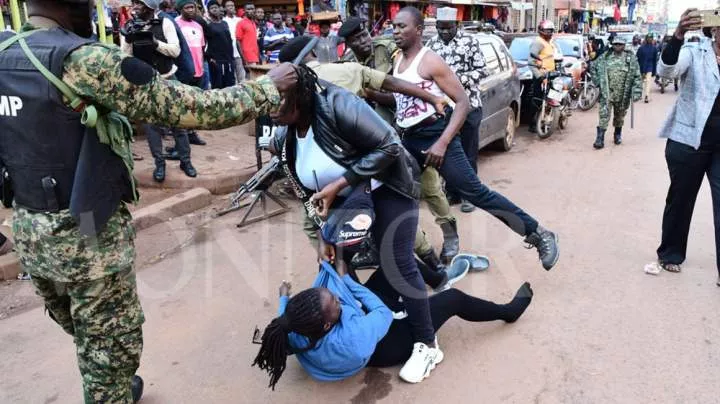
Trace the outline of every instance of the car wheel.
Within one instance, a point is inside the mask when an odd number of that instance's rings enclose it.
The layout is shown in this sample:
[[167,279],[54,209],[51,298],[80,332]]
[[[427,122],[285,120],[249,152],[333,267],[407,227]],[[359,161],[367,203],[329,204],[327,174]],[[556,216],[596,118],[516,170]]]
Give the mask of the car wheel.
[[513,109],[509,107],[507,115],[507,121],[504,136],[501,141],[502,150],[507,152],[511,150],[514,144],[514,140],[516,128],[515,121],[515,113]]

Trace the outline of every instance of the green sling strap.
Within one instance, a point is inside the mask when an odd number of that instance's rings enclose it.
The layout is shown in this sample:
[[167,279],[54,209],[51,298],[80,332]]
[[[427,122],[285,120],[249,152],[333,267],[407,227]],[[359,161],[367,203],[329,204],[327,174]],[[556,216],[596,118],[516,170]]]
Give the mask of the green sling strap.
[[134,163],[130,144],[132,140],[132,127],[127,119],[113,110],[99,116],[97,109],[94,105],[88,105],[66,84],[46,68],[31,51],[24,39],[43,29],[37,29],[20,33],[0,43],[0,53],[16,42],[18,42],[26,56],[38,71],[60,91],[70,102],[70,107],[75,110],[82,109],[81,123],[88,128],[95,128],[100,143],[108,145],[114,153],[122,159],[126,167],[131,184],[134,202],[139,199],[136,186],[136,181],[133,175]]

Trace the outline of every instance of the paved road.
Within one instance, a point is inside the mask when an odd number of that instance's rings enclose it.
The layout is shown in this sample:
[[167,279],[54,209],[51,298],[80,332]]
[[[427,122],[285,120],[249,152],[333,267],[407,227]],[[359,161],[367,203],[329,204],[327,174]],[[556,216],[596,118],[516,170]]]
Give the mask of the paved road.
[[[664,143],[655,135],[674,98],[674,94],[656,95],[651,105],[638,104],[636,130],[627,129],[623,146],[592,150],[596,111],[575,114],[568,130],[542,142],[522,131],[511,153],[481,153],[481,178],[524,208],[561,235],[562,257],[555,270],[544,272],[534,251],[524,249],[521,240],[485,213],[459,214],[463,249],[487,253],[494,259],[490,272],[468,276],[457,287],[478,296],[505,302],[523,281],[530,280],[536,293],[533,304],[517,324],[486,323],[478,325],[452,319],[438,334],[446,359],[423,384],[412,386],[398,381],[397,368],[367,371],[338,384],[313,383],[292,358],[275,393],[267,389],[267,376],[249,366],[258,349],[249,342],[255,325],[264,326],[275,312],[277,287],[282,279],[291,279],[297,289],[309,284],[314,274],[313,254],[302,235],[297,211],[239,232],[234,226],[236,215],[201,226],[202,216],[173,221],[178,244],[191,240],[179,253],[151,262],[139,272],[140,290],[147,317],[144,354],[140,372],[147,382],[145,403],[235,403],[311,401],[333,403],[458,402],[511,403],[716,402],[720,388],[720,302],[716,276],[710,198],[706,183],[701,191],[689,246],[689,259],[682,274],[664,273],[654,278],[643,273],[643,266],[655,258],[664,198],[668,181],[663,156]],[[0,403],[64,403],[81,401],[80,382],[71,341],[38,308],[0,321]],[[151,229],[140,235],[140,254],[169,233],[168,227]],[[437,244],[442,236],[425,211],[422,220]]]

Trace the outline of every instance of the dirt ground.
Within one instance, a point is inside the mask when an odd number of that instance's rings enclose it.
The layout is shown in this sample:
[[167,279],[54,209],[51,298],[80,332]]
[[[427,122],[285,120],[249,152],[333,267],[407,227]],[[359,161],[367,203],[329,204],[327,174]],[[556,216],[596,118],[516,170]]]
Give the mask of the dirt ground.
[[[568,129],[542,142],[521,129],[515,148],[510,153],[481,152],[479,177],[494,189],[508,197],[560,235],[561,259],[552,272],[543,271],[534,250],[526,250],[520,238],[484,212],[465,214],[453,209],[460,220],[461,249],[490,255],[493,264],[488,272],[470,275],[456,285],[465,292],[498,302],[507,302],[523,281],[531,282],[536,295],[526,314],[515,324],[490,323],[472,324],[453,318],[437,334],[446,359],[419,386],[399,382],[398,368],[368,369],[338,384],[314,382],[291,357],[275,392],[267,389],[268,376],[250,365],[259,347],[250,343],[254,328],[266,326],[277,310],[277,288],[283,279],[292,281],[295,292],[311,285],[316,268],[314,254],[301,231],[301,219],[296,204],[293,212],[238,230],[238,213],[211,220],[204,211],[143,231],[138,241],[139,290],[146,316],[144,354],[139,372],[146,380],[144,403],[292,403],[304,400],[320,403],[478,402],[483,403],[713,403],[720,392],[720,317],[716,314],[720,306],[709,188],[704,184],[697,204],[686,264],[682,274],[645,275],[643,267],[654,260],[668,180],[663,154],[664,143],[656,134],[676,95],[655,94],[652,104],[637,104],[635,129],[625,128],[625,144],[596,151],[592,149],[598,110],[574,114]],[[81,384],[72,341],[36,307],[0,320],[0,403],[81,402]],[[424,209],[421,224],[438,246],[442,234]]]

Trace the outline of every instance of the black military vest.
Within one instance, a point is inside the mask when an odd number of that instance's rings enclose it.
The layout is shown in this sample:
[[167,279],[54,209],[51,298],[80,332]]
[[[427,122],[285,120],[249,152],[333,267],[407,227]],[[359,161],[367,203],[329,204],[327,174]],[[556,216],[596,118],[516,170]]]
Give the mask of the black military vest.
[[[99,143],[95,130],[84,127],[80,122],[81,114],[66,106],[59,91],[33,66],[17,43],[0,53],[0,147],[0,163],[8,170],[15,193],[15,204],[35,212],[54,212],[70,208],[71,202],[82,211],[74,212],[73,216],[80,216],[97,211],[114,211],[122,199],[127,200],[132,193],[122,160],[105,145]],[[34,56],[57,77],[62,79],[64,61],[67,55],[77,48],[92,42],[61,28],[55,28],[36,32],[25,39]],[[0,42],[10,38],[14,33],[0,33]],[[105,223],[94,223],[101,226]]]

